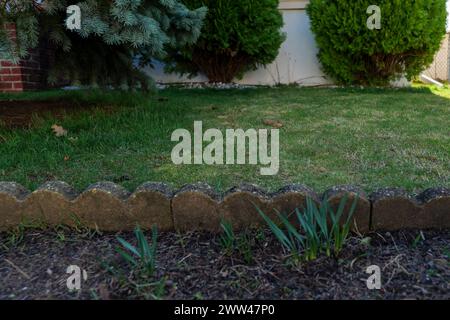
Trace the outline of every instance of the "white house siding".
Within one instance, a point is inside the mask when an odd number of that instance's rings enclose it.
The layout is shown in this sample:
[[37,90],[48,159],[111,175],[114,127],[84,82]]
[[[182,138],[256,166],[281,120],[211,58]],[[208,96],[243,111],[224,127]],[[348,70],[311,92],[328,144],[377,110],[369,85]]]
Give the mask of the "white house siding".
[[[319,62],[317,58],[317,49],[305,9],[308,2],[307,0],[285,0],[280,2],[280,9],[283,15],[285,25],[284,28],[287,38],[281,48],[277,59],[271,64],[265,67],[252,72],[248,72],[242,80],[236,80],[237,83],[255,85],[264,85],[289,84],[296,83],[307,86],[312,86],[330,84],[321,70]],[[157,63],[153,69],[147,69],[148,73],[158,82],[163,83],[196,82],[202,82],[207,81],[206,77],[200,76],[190,79],[181,76],[177,74],[166,74],[163,70],[163,64]]]
[[434,62],[430,65],[428,69],[424,71],[424,74],[436,80],[450,82],[450,0],[447,0],[447,10],[448,14],[447,25],[447,34],[442,43],[440,49],[436,54]]
[[441,48],[436,55],[433,63],[428,69],[424,71],[424,74],[436,80],[443,81],[450,81],[450,52],[449,35],[448,33],[442,43]]
[[[306,86],[312,86],[332,84],[330,80],[326,78],[321,69],[320,64],[317,58],[317,47],[312,33],[310,29],[309,19],[305,10],[308,0],[280,0],[280,9],[283,15],[285,25],[283,29],[287,36],[287,38],[281,48],[277,59],[271,64],[252,72],[248,72],[241,81],[236,79],[236,83],[255,85],[291,84],[295,83]],[[425,73],[429,76],[443,80],[450,80],[450,52],[448,38],[447,37],[433,64]],[[177,74],[167,74],[163,72],[163,63],[156,63],[153,69],[148,68],[147,71],[158,83],[203,82],[207,81],[207,77],[201,76],[190,79],[181,76]],[[408,86],[409,82],[404,79],[394,83],[394,86]],[[450,31],[450,16],[449,14],[448,30]],[[448,2],[448,9],[450,13],[450,0]]]

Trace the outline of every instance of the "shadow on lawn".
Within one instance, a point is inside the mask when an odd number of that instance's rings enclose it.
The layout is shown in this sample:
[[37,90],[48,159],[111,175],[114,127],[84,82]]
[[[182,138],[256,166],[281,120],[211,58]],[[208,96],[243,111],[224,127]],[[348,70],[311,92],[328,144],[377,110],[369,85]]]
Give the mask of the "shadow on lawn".
[[68,116],[75,116],[79,113],[95,113],[99,112],[109,114],[122,107],[132,106],[147,96],[145,94],[137,93],[132,96],[126,92],[108,92],[97,90],[81,91],[55,91],[31,92],[8,94],[0,94],[0,124],[10,129],[30,128],[38,124],[37,119],[50,119],[61,120]]

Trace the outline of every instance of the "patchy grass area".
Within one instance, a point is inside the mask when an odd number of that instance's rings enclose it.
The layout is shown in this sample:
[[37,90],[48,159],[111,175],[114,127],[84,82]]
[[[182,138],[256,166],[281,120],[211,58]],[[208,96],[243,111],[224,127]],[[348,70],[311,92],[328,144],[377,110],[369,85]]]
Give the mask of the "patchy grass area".
[[[16,181],[33,190],[46,180],[64,180],[81,190],[96,181],[109,180],[120,184],[131,190],[145,181],[165,181],[176,187],[201,180],[220,190],[244,182],[255,183],[272,190],[288,183],[302,183],[321,191],[332,185],[356,183],[368,191],[381,187],[403,187],[410,191],[418,191],[429,187],[450,185],[450,90],[418,88],[401,90],[387,89],[321,89],[281,87],[235,90],[199,90],[168,89],[146,96],[140,94],[88,92],[67,92],[55,91],[17,95],[0,94],[0,107],[6,105],[5,100],[18,99],[22,101],[51,99],[88,107],[76,112],[71,111],[45,115],[37,109],[30,125],[19,127],[11,125],[11,108],[0,126],[0,181]],[[260,176],[259,167],[247,165],[224,166],[191,165],[177,166],[172,163],[170,153],[176,143],[170,141],[172,132],[180,127],[192,131],[194,120],[202,120],[204,129],[217,128],[223,131],[227,128],[271,128],[263,123],[267,120],[275,120],[284,124],[280,131],[280,170],[277,176]],[[52,124],[58,124],[67,130],[67,136],[57,137],[51,131]]]

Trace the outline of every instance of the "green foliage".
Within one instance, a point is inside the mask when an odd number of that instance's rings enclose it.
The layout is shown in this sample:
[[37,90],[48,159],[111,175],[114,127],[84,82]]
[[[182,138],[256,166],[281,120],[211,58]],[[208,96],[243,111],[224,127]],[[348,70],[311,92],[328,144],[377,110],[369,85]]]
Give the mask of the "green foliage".
[[252,240],[249,235],[247,231],[246,231],[241,234],[237,235],[234,233],[232,224],[228,221],[222,219],[221,223],[221,227],[223,231],[219,239],[221,245],[226,255],[231,256],[234,252],[238,252],[242,257],[245,263],[249,264],[253,261],[252,246]]
[[7,234],[8,235],[7,240],[3,243],[2,244],[7,250],[11,247],[16,246],[22,242],[23,241],[26,227],[24,224],[19,224],[18,226],[13,228],[13,229],[8,231]]
[[[15,59],[26,56],[29,49],[36,47],[40,41],[49,41],[56,49],[55,65],[50,75],[50,82],[69,81],[77,83],[107,86],[111,85],[122,88],[139,87],[149,88],[148,77],[140,71],[140,67],[150,63],[151,58],[164,56],[167,48],[194,43],[200,34],[203,19],[206,13],[206,8],[188,9],[177,0],[82,0],[75,3],[81,8],[81,29],[71,31],[66,29],[65,22],[67,18],[66,8],[73,2],[65,0],[5,0],[0,2],[0,58]],[[10,41],[4,26],[5,21],[16,23],[17,33],[17,45]]]
[[223,233],[220,237],[220,243],[226,254],[231,255],[235,247],[236,236],[235,236],[232,225],[230,222],[222,219],[221,223],[221,227],[223,231]]
[[425,241],[425,237],[422,231],[420,231],[416,238],[413,240],[412,244],[411,244],[413,248],[417,248],[418,247]]
[[251,264],[254,260],[252,248],[252,244],[256,244],[254,243],[258,240],[256,239],[252,239],[250,234],[247,232],[242,233],[237,239],[237,249],[246,264]]
[[[387,85],[404,74],[409,79],[416,76],[432,62],[446,31],[446,0],[381,0],[374,2],[370,0],[311,0],[307,9],[311,22],[311,28],[314,33],[319,49],[318,56],[325,72],[340,84],[375,85]],[[367,12],[367,8],[374,3],[381,8],[381,29],[370,30],[367,26],[367,20],[370,16]]]
[[319,208],[312,199],[307,198],[306,209],[302,212],[298,209],[294,210],[300,230],[285,215],[278,213],[278,217],[282,221],[280,226],[272,220],[257,207],[258,212],[266,222],[274,235],[277,239],[297,262],[302,258],[307,261],[315,260],[322,251],[328,256],[338,256],[342,249],[348,236],[350,230],[351,220],[355,210],[357,202],[357,197],[345,216],[344,212],[347,202],[349,196],[345,196],[341,200],[336,212],[332,209],[327,201],[323,200]]
[[117,239],[123,248],[117,246],[116,250],[124,260],[132,266],[139,269],[144,271],[148,276],[153,276],[156,266],[157,235],[157,229],[155,225],[152,229],[152,242],[150,246],[142,230],[137,226],[135,230],[135,235],[137,243],[136,247],[131,244],[118,236]]
[[242,76],[244,72],[255,69],[259,66],[271,63],[277,56],[279,49],[285,38],[280,30],[283,25],[282,16],[278,9],[278,0],[181,0],[190,8],[205,6],[209,8],[200,37],[196,44],[185,46],[183,50],[174,50],[167,61],[167,70],[194,75],[202,71],[212,82],[230,82],[236,77]]

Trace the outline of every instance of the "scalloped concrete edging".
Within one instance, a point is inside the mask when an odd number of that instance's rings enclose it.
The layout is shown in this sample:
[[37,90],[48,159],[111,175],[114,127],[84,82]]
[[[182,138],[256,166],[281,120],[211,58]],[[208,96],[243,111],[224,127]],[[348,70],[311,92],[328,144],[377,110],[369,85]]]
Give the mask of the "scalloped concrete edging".
[[163,183],[144,183],[132,193],[111,182],[101,182],[93,184],[80,194],[65,182],[53,181],[45,183],[33,192],[29,192],[22,185],[12,182],[0,182],[0,230],[6,230],[25,222],[43,223],[50,226],[62,224],[72,226],[80,223],[88,227],[108,231],[132,230],[137,223],[144,229],[149,229],[153,225],[164,231],[176,230],[181,231],[203,230],[215,232],[220,231],[220,222],[222,218],[231,222],[236,229],[265,225],[257,211],[256,206],[275,220],[278,212],[290,214],[306,205],[306,199],[310,198],[317,203],[326,198],[332,207],[336,209],[343,196],[348,195],[348,209],[353,199],[358,195],[358,201],[355,213],[352,219],[352,229],[361,233],[379,230],[391,231],[406,228],[415,228],[428,229],[433,228],[450,229],[450,188],[438,188],[428,189],[415,197],[400,189],[382,189],[368,195],[356,186],[338,186],[330,188],[320,195],[304,185],[289,185],[273,193],[269,193],[253,185],[243,185],[233,188],[222,194],[218,194],[207,184],[186,185],[176,192]]

